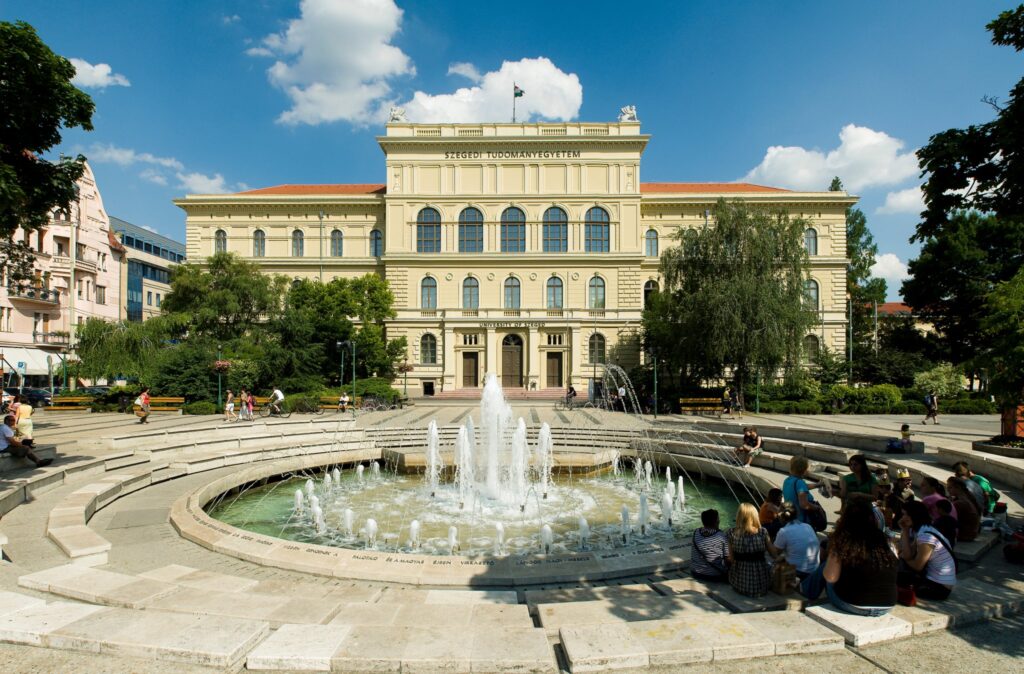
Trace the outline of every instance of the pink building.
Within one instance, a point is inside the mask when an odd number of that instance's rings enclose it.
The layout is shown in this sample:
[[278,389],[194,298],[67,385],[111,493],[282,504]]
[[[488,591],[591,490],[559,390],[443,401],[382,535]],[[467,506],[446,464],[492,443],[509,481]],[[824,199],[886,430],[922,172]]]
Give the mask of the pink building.
[[25,377],[24,386],[49,386],[48,374],[52,371],[56,381],[61,375],[61,363],[74,344],[74,327],[92,317],[117,321],[121,315],[124,248],[111,232],[108,217],[92,171],[88,166],[78,184],[80,198],[71,204],[70,212],[55,211],[48,226],[37,232],[15,232],[35,251],[34,280],[15,282],[0,268],[0,350],[5,386],[18,386],[19,378],[15,372]]

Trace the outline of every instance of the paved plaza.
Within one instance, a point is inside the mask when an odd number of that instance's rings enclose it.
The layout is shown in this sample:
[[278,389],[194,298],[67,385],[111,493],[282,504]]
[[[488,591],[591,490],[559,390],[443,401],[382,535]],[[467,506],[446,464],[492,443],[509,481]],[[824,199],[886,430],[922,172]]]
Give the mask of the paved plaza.
[[[480,559],[428,557],[435,564],[453,564],[447,571],[414,573],[401,567],[416,561],[399,554],[322,551],[207,523],[207,533],[190,531],[187,520],[206,517],[189,499],[286,470],[399,456],[408,470],[417,470],[428,423],[438,422],[443,443],[478,409],[474,404],[420,402],[406,409],[352,416],[335,412],[248,424],[225,424],[216,417],[158,416],[145,428],[123,414],[40,413],[37,425],[38,442],[56,454],[54,466],[36,471],[9,464],[0,476],[1,532],[10,561],[0,564],[0,665],[8,671],[192,671],[326,669],[338,671],[594,671],[607,669],[671,671],[687,668],[718,671],[861,672],[1016,668],[1024,651],[1018,638],[1024,587],[1019,568],[1005,564],[994,538],[962,546],[960,585],[948,602],[897,608],[884,619],[862,619],[834,612],[827,603],[807,607],[796,595],[749,599],[727,588],[695,582],[688,574],[688,540],[631,553],[529,555],[501,560],[510,571],[480,570]],[[996,433],[996,417],[942,417],[942,425],[913,428],[924,453],[892,456],[872,452],[906,420],[887,417],[748,415],[741,420],[672,416],[653,419],[592,410],[558,411],[544,401],[512,405],[532,430],[544,422],[552,426],[556,462],[600,461],[612,447],[624,457],[643,450],[663,462],[760,490],[781,483],[790,455],[804,453],[817,474],[835,479],[849,455],[866,447],[873,462],[909,468],[916,476],[949,474],[949,464],[964,454],[1012,479],[995,481],[1015,520],[1021,519],[1023,461],[972,453],[971,443]],[[726,458],[742,424],[756,424],[768,441],[768,449],[747,472],[729,466]]]

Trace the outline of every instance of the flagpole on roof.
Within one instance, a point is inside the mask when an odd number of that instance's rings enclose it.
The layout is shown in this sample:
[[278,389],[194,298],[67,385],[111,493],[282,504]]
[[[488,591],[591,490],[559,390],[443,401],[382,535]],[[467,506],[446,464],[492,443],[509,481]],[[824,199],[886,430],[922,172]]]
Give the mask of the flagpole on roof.
[[516,94],[517,86],[514,81],[513,94],[513,108],[512,123],[515,124],[516,122],[516,98],[517,98]]

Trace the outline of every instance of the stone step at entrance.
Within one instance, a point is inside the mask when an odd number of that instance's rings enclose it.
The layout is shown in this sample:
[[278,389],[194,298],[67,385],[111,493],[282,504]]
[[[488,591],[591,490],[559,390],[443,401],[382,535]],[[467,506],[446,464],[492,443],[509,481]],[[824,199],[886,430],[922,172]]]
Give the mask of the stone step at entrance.
[[470,628],[462,630],[454,638],[450,627],[441,624],[428,627],[385,627],[334,625],[304,626],[293,625],[282,627],[252,651],[246,660],[248,670],[273,670],[409,672],[529,672],[537,674],[557,674],[558,668],[554,652],[541,629],[516,629]]

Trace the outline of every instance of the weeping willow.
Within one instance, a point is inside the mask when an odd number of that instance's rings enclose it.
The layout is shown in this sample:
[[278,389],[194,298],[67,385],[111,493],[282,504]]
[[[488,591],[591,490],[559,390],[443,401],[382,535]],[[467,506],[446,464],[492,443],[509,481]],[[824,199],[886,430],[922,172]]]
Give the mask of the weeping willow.
[[90,318],[78,329],[76,351],[80,361],[79,371],[82,376],[92,378],[120,376],[130,378],[144,378],[154,363],[160,350],[167,342],[173,332],[170,322],[166,317],[156,317],[144,322],[125,321],[111,322]]

